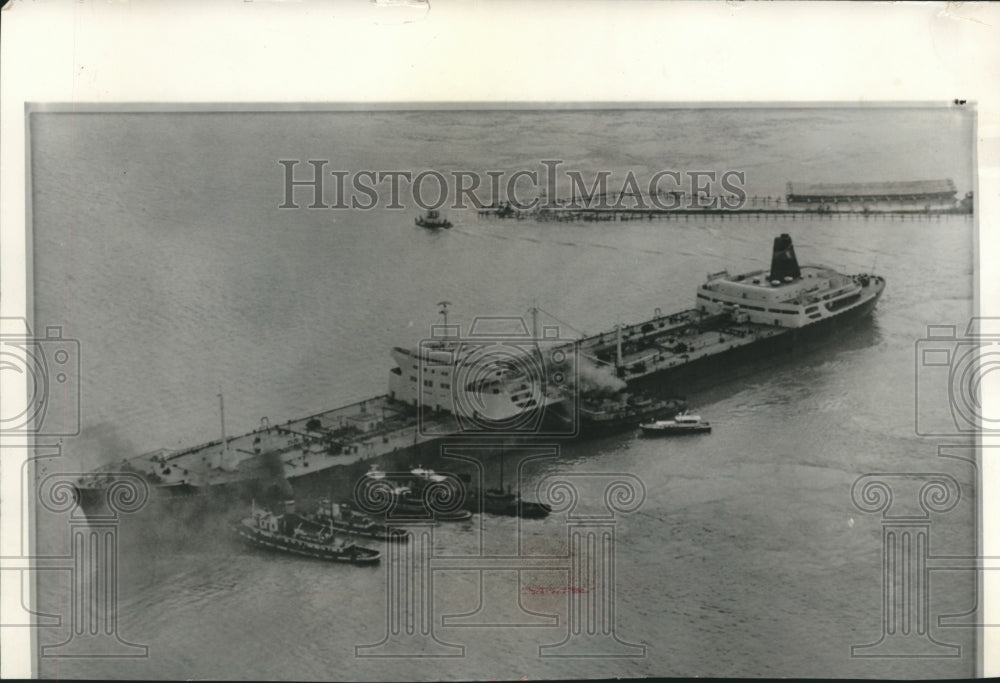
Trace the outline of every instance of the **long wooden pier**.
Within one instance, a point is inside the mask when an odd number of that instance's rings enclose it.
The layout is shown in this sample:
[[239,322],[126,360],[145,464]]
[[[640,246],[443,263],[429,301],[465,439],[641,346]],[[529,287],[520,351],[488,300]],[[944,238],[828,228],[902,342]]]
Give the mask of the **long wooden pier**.
[[767,220],[772,221],[809,219],[838,220],[862,218],[868,220],[909,221],[940,221],[942,216],[972,216],[971,212],[952,209],[944,210],[881,210],[859,211],[825,211],[783,207],[724,209],[698,208],[664,209],[627,209],[598,207],[592,208],[577,208],[555,207],[518,210],[506,206],[501,208],[487,207],[478,210],[479,217],[522,221],[524,220],[566,222],[612,222],[665,220],[688,221],[704,218],[712,220]]

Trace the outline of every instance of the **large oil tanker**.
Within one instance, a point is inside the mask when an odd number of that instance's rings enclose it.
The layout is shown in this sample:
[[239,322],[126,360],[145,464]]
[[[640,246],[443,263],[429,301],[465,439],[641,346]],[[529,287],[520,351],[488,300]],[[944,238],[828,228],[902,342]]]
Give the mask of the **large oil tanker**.
[[[836,338],[836,328],[853,323],[871,313],[884,289],[886,280],[874,274],[845,275],[825,266],[799,265],[789,234],[775,237],[770,269],[733,275],[726,271],[711,274],[697,289],[694,308],[653,318],[576,340],[546,340],[543,351],[537,328],[529,334],[532,358],[539,359],[538,373],[503,356],[483,355],[483,345],[446,337],[412,349],[392,349],[397,366],[390,370],[388,394],[274,425],[264,418],[257,429],[237,437],[226,436],[224,422],[220,439],[178,451],[159,450],[107,465],[80,477],[76,484],[83,502],[99,500],[122,471],[139,474],[161,491],[180,495],[223,489],[258,495],[329,470],[393,454],[404,454],[444,439],[475,439],[499,424],[513,439],[542,435],[549,439],[585,436],[635,424],[638,419],[669,417],[683,406],[683,401],[666,399],[730,377],[734,368],[751,368],[805,342]],[[636,390],[660,395],[635,400]]]

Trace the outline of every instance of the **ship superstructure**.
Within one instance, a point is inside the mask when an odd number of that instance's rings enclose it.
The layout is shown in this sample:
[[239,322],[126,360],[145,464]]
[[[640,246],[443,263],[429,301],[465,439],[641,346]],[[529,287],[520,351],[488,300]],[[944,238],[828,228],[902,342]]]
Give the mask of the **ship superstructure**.
[[745,318],[754,323],[792,328],[800,328],[837,315],[853,306],[861,305],[880,296],[884,283],[880,278],[867,275],[845,275],[823,266],[799,266],[789,234],[784,234],[776,238],[770,271],[761,270],[733,276],[726,271],[710,275],[707,282],[701,285],[697,294],[698,310],[712,314],[734,314],[745,313]]
[[471,359],[478,349],[455,342],[437,341],[426,343],[415,349],[396,347],[392,348],[392,356],[397,364],[389,373],[389,397],[404,404],[430,411],[454,413],[475,405],[485,419],[500,422],[512,419],[528,410],[535,410],[560,401],[560,395],[547,389],[514,364],[508,367],[500,356],[491,358],[487,353]]

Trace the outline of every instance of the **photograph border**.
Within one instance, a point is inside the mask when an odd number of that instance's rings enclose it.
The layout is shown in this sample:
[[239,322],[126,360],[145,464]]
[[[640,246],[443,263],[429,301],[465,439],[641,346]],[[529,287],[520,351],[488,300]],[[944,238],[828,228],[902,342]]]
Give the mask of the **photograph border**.
[[[294,111],[436,109],[533,109],[888,106],[951,106],[960,98],[977,112],[975,299],[978,316],[1000,316],[1000,260],[983,256],[1000,253],[1000,194],[983,189],[1000,187],[1000,79],[995,65],[1000,63],[1000,6],[971,3],[813,3],[809,8],[786,3],[662,3],[638,1],[534,4],[526,2],[470,4],[449,0],[428,3],[222,2],[143,6],[87,0],[74,4],[12,1],[3,8],[0,174],[0,315],[31,321],[30,161],[26,142],[29,111]],[[995,624],[1000,624],[1000,603],[991,563],[1000,558],[1000,539],[994,524],[1000,504],[981,494],[984,628],[979,631],[980,675],[1000,674]],[[0,558],[17,557],[21,518],[20,460],[6,455],[28,452],[32,444],[28,436],[0,434]],[[0,677],[37,675],[33,629],[0,628]],[[502,19],[526,27],[521,36],[496,38],[481,29]],[[6,611],[14,594],[9,572],[0,572],[0,610]],[[1000,468],[991,460],[982,459],[983,486],[993,490]],[[24,401],[24,387],[5,381],[2,402]],[[505,59],[518,51],[543,60],[542,52],[559,56],[541,69],[534,60]],[[1000,395],[983,396],[985,413],[1000,414]],[[413,55],[412,45],[436,40],[442,47]],[[328,67],[332,58],[345,65],[334,81]],[[996,439],[984,434],[981,446],[996,445]],[[769,74],[766,79],[742,79],[747,74]]]

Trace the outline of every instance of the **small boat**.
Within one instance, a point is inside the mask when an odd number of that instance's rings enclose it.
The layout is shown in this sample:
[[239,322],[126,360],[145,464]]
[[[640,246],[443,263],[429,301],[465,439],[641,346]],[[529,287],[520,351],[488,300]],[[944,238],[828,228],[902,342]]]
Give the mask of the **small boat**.
[[651,423],[640,424],[640,428],[644,434],[653,436],[702,433],[711,431],[710,423],[701,420],[700,416],[681,413],[668,420],[658,420]]
[[408,536],[404,530],[377,522],[369,516],[352,508],[347,503],[334,503],[326,498],[319,500],[316,510],[305,515],[306,519],[324,526],[331,527],[337,531],[355,536],[380,540],[403,542],[408,541]]
[[451,228],[452,224],[449,220],[440,215],[439,211],[431,209],[427,211],[426,215],[420,216],[415,219],[415,225],[433,230],[444,228]]
[[277,514],[252,504],[251,516],[232,523],[231,527],[236,534],[248,543],[257,547],[328,561],[365,565],[379,564],[381,552],[349,543],[337,537],[332,527],[319,524],[294,513],[294,503],[287,501],[285,514]]

